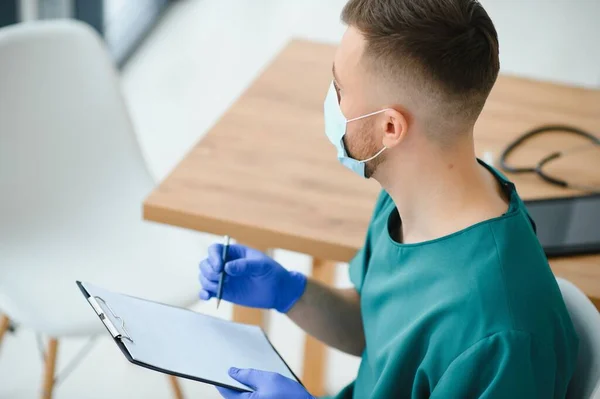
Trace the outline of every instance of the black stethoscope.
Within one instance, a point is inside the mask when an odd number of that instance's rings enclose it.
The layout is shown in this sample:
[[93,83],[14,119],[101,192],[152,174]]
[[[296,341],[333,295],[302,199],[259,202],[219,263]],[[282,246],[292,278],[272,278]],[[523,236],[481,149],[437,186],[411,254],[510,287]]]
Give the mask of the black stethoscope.
[[547,132],[565,132],[577,135],[589,140],[594,145],[600,146],[600,138],[595,136],[588,132],[574,127],[563,125],[550,125],[540,127],[532,130],[525,133],[507,146],[502,153],[500,157],[500,165],[503,170],[510,173],[520,174],[525,173],[535,173],[546,182],[565,188],[571,188],[591,192],[600,192],[600,187],[595,187],[571,184],[564,180],[549,175],[543,170],[544,166],[566,154],[582,149],[582,147],[578,147],[568,150],[554,152],[538,161],[537,165],[530,167],[514,167],[507,164],[507,158],[515,149],[531,138]]

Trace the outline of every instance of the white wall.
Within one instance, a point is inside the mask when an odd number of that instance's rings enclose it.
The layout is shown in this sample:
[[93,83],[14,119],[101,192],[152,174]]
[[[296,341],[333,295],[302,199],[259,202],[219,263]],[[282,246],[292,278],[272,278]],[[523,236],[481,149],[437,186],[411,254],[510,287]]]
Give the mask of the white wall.
[[592,87],[600,87],[600,0],[481,0],[494,22],[499,34],[502,71],[530,77]]

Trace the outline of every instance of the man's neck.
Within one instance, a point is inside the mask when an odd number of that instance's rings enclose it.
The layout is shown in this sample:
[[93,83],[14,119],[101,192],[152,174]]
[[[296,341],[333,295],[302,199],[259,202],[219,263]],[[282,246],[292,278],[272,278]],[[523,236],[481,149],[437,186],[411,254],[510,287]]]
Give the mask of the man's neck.
[[[414,159],[412,163],[403,162],[403,170],[387,173],[389,179],[381,178],[380,183],[394,201],[402,220],[402,231],[398,232],[404,243],[411,243],[427,241],[450,234],[482,221],[496,217],[506,212],[507,203],[495,178],[478,163],[473,150],[466,148],[466,150],[443,154],[431,154],[428,158]],[[412,170],[407,169],[407,164],[414,166]]]

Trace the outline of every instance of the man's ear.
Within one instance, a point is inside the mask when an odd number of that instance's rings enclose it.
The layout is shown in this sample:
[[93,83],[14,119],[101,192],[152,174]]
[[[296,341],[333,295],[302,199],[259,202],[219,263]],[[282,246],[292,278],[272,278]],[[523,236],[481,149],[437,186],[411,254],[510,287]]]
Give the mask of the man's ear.
[[387,148],[392,148],[398,145],[405,137],[408,131],[408,120],[406,112],[390,108],[383,113],[384,117],[382,119],[384,135],[383,138],[383,145]]

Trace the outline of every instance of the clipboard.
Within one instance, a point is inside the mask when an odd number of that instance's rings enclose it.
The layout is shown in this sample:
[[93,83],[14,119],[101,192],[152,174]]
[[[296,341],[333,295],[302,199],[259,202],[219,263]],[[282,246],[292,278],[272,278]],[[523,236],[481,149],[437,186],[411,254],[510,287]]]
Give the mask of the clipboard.
[[77,281],[77,285],[88,302],[128,361],[138,366],[170,375],[243,392],[252,392],[252,390],[228,376],[228,367],[253,368],[280,373],[302,384],[272,344],[263,330],[259,327],[224,320],[185,309],[109,291],[88,283]]

